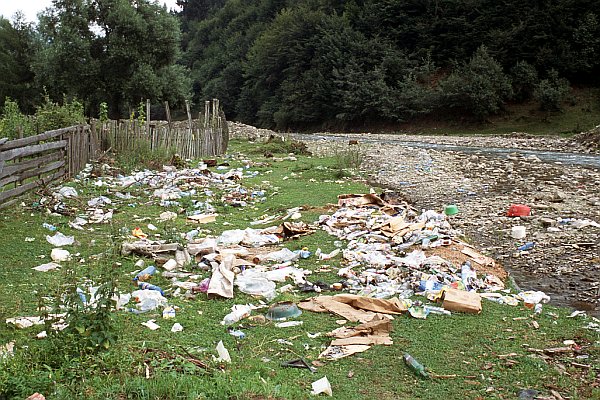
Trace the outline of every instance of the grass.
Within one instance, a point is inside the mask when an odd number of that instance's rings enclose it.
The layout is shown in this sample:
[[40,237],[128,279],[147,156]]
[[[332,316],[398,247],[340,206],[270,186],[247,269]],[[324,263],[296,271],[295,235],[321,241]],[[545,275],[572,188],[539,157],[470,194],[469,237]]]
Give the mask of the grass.
[[[394,319],[393,346],[375,346],[367,352],[325,364],[314,374],[306,370],[282,368],[280,362],[302,357],[314,361],[329,342],[328,337],[309,338],[307,332],[328,332],[338,327],[335,316],[305,312],[299,318],[305,324],[294,328],[276,328],[273,324],[253,326],[242,321],[247,339],[237,340],[219,323],[234,304],[256,303],[255,299],[236,291],[234,300],[209,300],[201,294],[195,299],[171,298],[170,302],[179,308],[175,320],[162,320],[160,311],[139,315],[119,311],[113,323],[119,340],[106,351],[72,352],[67,341],[58,352],[52,340],[35,340],[35,335],[43,328],[13,329],[2,323],[6,318],[25,315],[37,315],[40,303],[53,304],[62,292],[89,279],[99,284],[100,274],[113,273],[117,278],[116,284],[122,292],[132,292],[131,275],[137,258],[120,256],[118,248],[132,228],[153,223],[163,238],[196,228],[180,217],[174,222],[158,223],[155,218],[166,209],[176,211],[177,207],[164,208],[148,200],[149,188],[131,187],[136,200],[114,200],[117,209],[112,224],[94,225],[94,231],[75,231],[67,225],[72,218],[51,215],[32,207],[36,197],[23,198],[24,205],[0,212],[0,248],[2,252],[0,275],[0,344],[15,341],[16,354],[0,365],[0,398],[24,398],[37,391],[52,399],[305,399],[310,397],[311,382],[327,375],[336,399],[371,399],[515,398],[521,388],[534,388],[547,395],[552,388],[573,399],[600,398],[598,386],[598,334],[582,328],[584,320],[567,318],[569,310],[544,307],[544,314],[534,317],[541,328],[533,329],[530,310],[485,302],[482,315],[431,316],[423,321],[404,315]],[[215,203],[219,216],[216,223],[199,227],[215,235],[226,229],[246,228],[252,220],[297,206],[304,207],[302,221],[313,222],[340,193],[365,192],[370,189],[356,177],[335,178],[337,159],[299,156],[297,161],[276,161],[253,155],[252,160],[265,163],[250,169],[260,174],[242,181],[248,189],[266,189],[266,200],[240,209]],[[79,244],[68,250],[77,255],[59,271],[41,273],[30,268],[48,261],[51,247],[44,238],[49,232],[42,227],[43,221],[56,225],[62,233],[75,236]],[[565,339],[573,339],[584,347],[590,359],[576,360],[563,355],[544,360],[527,351],[526,345],[532,348],[560,347]],[[319,246],[324,252],[333,251],[335,239],[321,230],[283,245],[293,250],[306,246],[313,251]],[[401,358],[404,352],[410,353],[436,374],[457,377],[420,380],[408,370]],[[331,272],[314,273],[312,278],[335,283],[339,260],[324,262],[310,258],[299,262],[300,267],[315,271],[327,263]],[[233,140],[230,155],[225,161],[235,167],[243,165],[244,154],[259,153],[255,144]],[[87,199],[106,193],[105,189],[89,183],[75,183],[81,197],[68,203],[82,210]],[[221,339],[230,352],[234,362],[225,364],[214,361],[215,346]],[[155,318],[161,329],[152,332],[140,324]],[[156,275],[151,282],[167,289],[170,285],[166,279]],[[198,368],[189,361],[191,355],[206,363],[209,369]],[[311,294],[286,294],[279,297],[297,301]],[[184,325],[184,332],[173,333],[169,330],[174,321]],[[571,361],[592,365],[589,369],[572,366]],[[36,241],[26,242],[25,237],[34,237]],[[292,344],[278,343],[279,338]],[[191,201],[181,204],[191,208]]]
[[412,133],[442,135],[463,135],[467,134],[488,135],[506,135],[514,132],[525,133],[532,135],[562,135],[567,136],[587,131],[600,124],[598,116],[600,112],[600,90],[588,88],[582,89],[574,88],[563,105],[561,112],[548,113],[540,111],[536,103],[511,104],[507,105],[504,112],[498,115],[489,117],[485,123],[475,123],[462,120],[450,121],[428,120],[416,120],[402,125],[398,131],[404,133]]

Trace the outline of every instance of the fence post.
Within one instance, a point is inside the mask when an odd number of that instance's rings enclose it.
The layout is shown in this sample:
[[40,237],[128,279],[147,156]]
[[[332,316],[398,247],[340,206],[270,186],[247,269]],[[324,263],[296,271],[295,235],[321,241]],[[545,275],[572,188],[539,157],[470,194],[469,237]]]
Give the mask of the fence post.
[[192,117],[190,107],[190,102],[189,100],[185,100],[186,109],[188,120],[188,135],[187,140],[184,141],[184,145],[183,146],[185,151],[183,152],[187,154],[181,154],[182,157],[187,158],[192,158],[192,155],[186,153],[189,153],[188,149],[191,144],[193,131],[192,122]]

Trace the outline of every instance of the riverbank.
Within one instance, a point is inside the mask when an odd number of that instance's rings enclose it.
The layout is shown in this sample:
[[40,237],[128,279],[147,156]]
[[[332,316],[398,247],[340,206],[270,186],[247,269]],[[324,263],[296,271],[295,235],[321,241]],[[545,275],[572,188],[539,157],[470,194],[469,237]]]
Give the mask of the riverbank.
[[[600,311],[600,228],[592,225],[600,222],[600,169],[542,160],[526,151],[572,152],[594,156],[599,152],[573,138],[551,137],[533,137],[523,134],[496,137],[482,136],[451,136],[328,134],[299,136],[315,154],[339,154],[350,151],[362,153],[362,172],[372,185],[381,186],[396,192],[418,208],[428,208],[453,203],[459,207],[460,213],[452,219],[453,226],[462,230],[465,237],[504,266],[513,276],[518,284],[548,293],[555,305],[565,305],[597,315]],[[528,204],[532,209],[531,217],[513,218],[506,216],[508,208],[515,203]],[[263,136],[270,134],[267,130],[253,130],[240,125],[231,127],[233,132]],[[526,238],[514,240],[511,235],[512,226],[526,226]],[[440,144],[481,149],[472,151],[428,148],[424,144],[433,147]],[[529,251],[517,251],[518,246],[526,242],[536,243]],[[512,149],[508,152],[497,153],[486,151],[486,148]]]

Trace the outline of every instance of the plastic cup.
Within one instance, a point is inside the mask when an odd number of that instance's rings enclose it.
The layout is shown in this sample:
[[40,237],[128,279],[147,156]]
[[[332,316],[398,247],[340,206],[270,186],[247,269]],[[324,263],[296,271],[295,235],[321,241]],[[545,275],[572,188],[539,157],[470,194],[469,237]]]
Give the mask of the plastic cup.
[[525,226],[513,226],[511,232],[511,237],[515,239],[521,239],[525,238],[526,234],[526,230]]
[[458,208],[456,205],[452,204],[445,206],[445,208],[444,213],[449,216],[454,215],[459,213]]

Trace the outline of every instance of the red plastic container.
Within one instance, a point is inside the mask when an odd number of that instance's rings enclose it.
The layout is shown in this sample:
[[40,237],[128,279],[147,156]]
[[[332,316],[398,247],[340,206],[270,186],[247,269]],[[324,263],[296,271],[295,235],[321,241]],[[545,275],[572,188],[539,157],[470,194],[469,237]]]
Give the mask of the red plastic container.
[[529,216],[531,213],[531,209],[529,206],[522,204],[512,204],[509,208],[508,213],[507,211],[507,216],[512,217],[516,217]]

